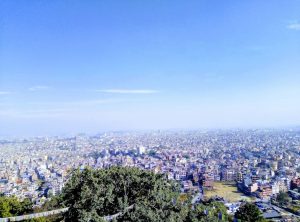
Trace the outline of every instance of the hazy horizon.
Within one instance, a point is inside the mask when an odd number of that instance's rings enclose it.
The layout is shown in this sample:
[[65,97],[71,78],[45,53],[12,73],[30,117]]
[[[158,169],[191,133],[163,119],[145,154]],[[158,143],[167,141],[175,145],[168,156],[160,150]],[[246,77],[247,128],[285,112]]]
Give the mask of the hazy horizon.
[[38,1],[25,2],[10,0],[2,0],[0,7],[0,136],[53,135],[83,132],[96,133],[100,131],[126,130],[185,129],[220,128],[267,128],[300,127],[300,1],[258,0],[241,2],[233,1],[145,1]]

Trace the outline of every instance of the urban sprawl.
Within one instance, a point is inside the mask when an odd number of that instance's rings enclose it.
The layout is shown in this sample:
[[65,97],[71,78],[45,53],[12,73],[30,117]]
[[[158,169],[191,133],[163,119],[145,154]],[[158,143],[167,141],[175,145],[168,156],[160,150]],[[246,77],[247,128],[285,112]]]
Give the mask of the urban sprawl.
[[[29,197],[34,203],[36,207],[40,206],[53,196],[61,192],[73,169],[82,169],[86,167],[99,168],[106,168],[115,165],[119,166],[136,167],[158,173],[165,174],[168,179],[177,181],[181,183],[182,192],[194,194],[194,202],[208,197],[223,201],[228,208],[228,213],[234,213],[239,206],[242,200],[250,200],[257,203],[266,218],[296,217],[300,211],[300,168],[300,130],[266,130],[224,130],[190,131],[162,131],[140,132],[117,132],[105,133],[93,136],[82,134],[70,137],[43,137],[27,139],[20,139],[0,140],[0,194],[7,196],[16,196],[21,200]],[[276,202],[276,197],[280,192],[288,194],[291,201],[288,206],[282,206]],[[234,198],[218,193],[216,189],[225,190],[229,188],[237,191],[232,191]]]

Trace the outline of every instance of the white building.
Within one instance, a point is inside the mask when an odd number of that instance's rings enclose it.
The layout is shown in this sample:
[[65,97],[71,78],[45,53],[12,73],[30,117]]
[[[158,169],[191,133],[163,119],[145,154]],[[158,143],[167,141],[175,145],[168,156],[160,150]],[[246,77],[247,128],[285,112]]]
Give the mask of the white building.
[[146,153],[146,148],[143,146],[139,146],[138,150],[138,154],[141,155]]

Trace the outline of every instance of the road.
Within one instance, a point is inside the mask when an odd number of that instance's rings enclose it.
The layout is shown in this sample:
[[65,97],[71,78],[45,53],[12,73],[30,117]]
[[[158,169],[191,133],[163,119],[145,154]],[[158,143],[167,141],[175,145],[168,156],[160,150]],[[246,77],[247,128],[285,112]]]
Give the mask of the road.
[[271,204],[271,205],[274,209],[278,211],[283,215],[290,216],[300,219],[300,216],[297,215],[287,211],[286,210],[275,205]]

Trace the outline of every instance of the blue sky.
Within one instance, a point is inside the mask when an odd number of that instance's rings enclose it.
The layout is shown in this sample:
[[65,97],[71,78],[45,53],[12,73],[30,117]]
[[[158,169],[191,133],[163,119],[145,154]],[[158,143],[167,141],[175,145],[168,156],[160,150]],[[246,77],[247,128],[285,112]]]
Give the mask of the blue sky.
[[39,135],[110,130],[166,129],[175,128],[193,129],[198,128],[259,127],[279,127],[300,125],[300,0],[278,0],[227,1],[213,0],[181,1],[140,0],[74,1],[23,1],[1,0],[0,8],[0,135]]

